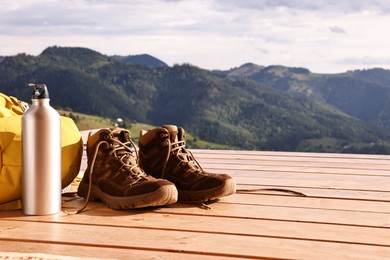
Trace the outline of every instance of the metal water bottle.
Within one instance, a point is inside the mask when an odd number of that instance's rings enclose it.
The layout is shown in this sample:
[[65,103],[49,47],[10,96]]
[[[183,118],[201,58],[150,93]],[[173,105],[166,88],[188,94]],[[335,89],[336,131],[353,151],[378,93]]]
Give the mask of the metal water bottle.
[[22,210],[25,215],[46,215],[59,213],[61,210],[61,136],[60,117],[57,111],[49,105],[49,94],[45,84],[29,84],[34,90],[32,97],[32,104],[22,117],[22,192]]

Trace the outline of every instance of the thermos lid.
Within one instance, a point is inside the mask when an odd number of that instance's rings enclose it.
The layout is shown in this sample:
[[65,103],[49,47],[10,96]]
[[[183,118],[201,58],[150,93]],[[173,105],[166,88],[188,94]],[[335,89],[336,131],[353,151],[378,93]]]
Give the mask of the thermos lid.
[[34,91],[32,95],[32,99],[48,99],[49,97],[49,93],[45,84],[39,84],[31,83],[27,86],[34,88]]

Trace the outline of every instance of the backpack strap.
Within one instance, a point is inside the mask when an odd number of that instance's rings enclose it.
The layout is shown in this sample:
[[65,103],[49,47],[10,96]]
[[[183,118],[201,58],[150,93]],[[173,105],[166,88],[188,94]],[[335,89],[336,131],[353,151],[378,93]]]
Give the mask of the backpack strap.
[[20,209],[22,208],[22,204],[21,199],[19,199],[9,202],[1,204],[0,205],[0,211],[15,210]]
[[28,108],[28,104],[25,102],[23,102],[14,97],[6,95],[0,92],[0,117],[2,117],[14,115],[22,115]]

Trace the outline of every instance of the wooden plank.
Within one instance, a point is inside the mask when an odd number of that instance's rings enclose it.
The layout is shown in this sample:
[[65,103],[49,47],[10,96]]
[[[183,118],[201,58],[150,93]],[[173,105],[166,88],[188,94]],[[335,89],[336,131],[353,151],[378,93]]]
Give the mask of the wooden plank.
[[280,165],[303,166],[323,167],[327,168],[331,167],[336,168],[372,168],[385,169],[390,165],[389,161],[385,160],[359,159],[349,159],[339,160],[331,158],[316,158],[314,161],[310,158],[295,158],[292,161],[291,158],[286,157],[274,159],[272,158],[265,158],[261,156],[253,156],[249,157],[243,156],[242,157],[230,158],[227,156],[222,155],[217,157],[211,156],[205,154],[201,156],[197,155],[196,158],[200,162],[213,164],[214,163],[229,164],[236,165],[234,164],[245,165]]
[[[81,245],[77,243],[73,243],[38,241],[34,242],[30,241],[12,240],[14,239],[4,240],[0,239],[0,259],[28,259],[37,260],[52,259],[41,255],[42,254],[59,255],[54,259],[62,259],[68,257],[76,257],[76,259],[95,259],[133,259],[146,260],[159,259],[180,260],[184,259],[195,260],[215,260],[217,256],[211,255],[206,255],[198,253],[174,252],[170,252],[162,250],[142,249],[127,247],[115,247],[100,245],[101,246],[91,245]],[[24,258],[20,257],[12,258],[6,255],[2,255],[1,252],[18,252],[29,253]],[[227,260],[232,258],[219,255],[218,254],[217,259]],[[236,259],[248,259],[238,257]]]
[[295,191],[300,192],[310,197],[314,198],[345,199],[349,199],[363,201],[377,201],[390,202],[390,192],[386,191],[367,191],[351,189],[352,188],[335,189],[323,187],[312,188],[308,187],[300,186],[289,186],[275,185],[275,186],[244,184],[238,184],[237,188],[240,193],[244,193],[264,195],[291,196],[291,194],[280,192],[275,191],[259,190],[257,189],[273,189],[278,188],[287,189]]
[[274,157],[298,157],[321,158],[339,158],[362,159],[369,159],[388,160],[390,159],[390,155],[372,154],[354,154],[332,153],[326,153],[304,152],[295,152],[285,151],[287,152],[279,151],[260,151],[238,150],[230,150],[196,149],[189,149],[194,155],[203,154],[213,155],[214,154],[223,154],[236,156],[257,155],[267,156]]
[[390,246],[390,227],[365,227],[342,225],[323,224],[257,219],[246,218],[243,226],[243,218],[232,218],[224,216],[219,217],[210,215],[191,215],[184,212],[173,214],[162,213],[146,211],[115,211],[101,207],[95,211],[95,215],[82,214],[69,216],[62,214],[56,216],[54,221],[52,216],[22,216],[21,213],[17,214],[9,212],[3,220],[13,220],[23,222],[37,222],[48,223],[53,222],[66,224],[91,225],[98,227],[103,226],[137,228],[153,229],[162,231],[167,230],[184,231],[231,235],[271,237],[275,237],[315,241],[321,241],[369,245]]
[[347,169],[363,169],[382,170],[386,170],[390,165],[389,163],[384,164],[380,164],[373,162],[365,162],[358,160],[349,160],[349,162],[336,162],[329,160],[325,160],[320,162],[299,160],[295,161],[283,160],[267,160],[247,159],[243,157],[232,160],[231,159],[206,157],[202,158],[196,158],[202,164],[206,164],[211,166],[209,167],[223,166],[236,167],[242,168],[246,166],[250,167],[253,166],[273,166],[277,167],[284,166],[291,166],[293,169],[297,167],[324,168]]
[[257,194],[236,194],[233,196],[229,196],[222,199],[219,203],[231,203],[240,204],[277,206],[292,207],[333,210],[338,211],[354,211],[369,212],[386,213],[390,215],[390,203],[377,201],[359,201],[340,198],[336,199],[317,198],[305,197],[298,197],[293,195],[287,196],[264,196]]
[[203,160],[199,159],[198,161],[203,168],[214,169],[237,169],[257,171],[259,170],[262,171],[267,168],[272,170],[287,169],[292,172],[297,171],[301,171],[301,169],[310,169],[309,173],[310,172],[316,173],[317,171],[326,172],[343,173],[351,175],[358,175],[367,174],[368,170],[371,174],[370,175],[390,176],[388,169],[390,168],[390,165],[373,165],[361,164],[357,163],[349,165],[344,163],[336,165],[330,162],[316,163],[317,164],[309,163],[275,162],[271,161],[259,162],[251,161],[245,162],[237,160],[241,162],[225,162],[222,160],[214,161],[216,160]]
[[297,207],[292,207],[281,205],[276,205],[272,206],[266,205],[243,205],[237,204],[216,203],[208,206],[212,209],[210,210],[206,210],[179,204],[168,207],[160,208],[156,209],[156,212],[165,213],[183,213],[195,215],[207,215],[243,218],[244,219],[251,218],[256,219],[278,220],[296,222],[319,223],[356,226],[377,227],[388,227],[390,224],[390,216],[388,213],[366,212],[342,210],[317,209],[313,208]]
[[366,191],[380,191],[389,192],[389,182],[381,178],[376,179],[363,176],[363,178],[348,180],[348,178],[334,180],[330,178],[319,180],[315,178],[305,179],[304,177],[300,179],[294,178],[280,178],[254,177],[241,177],[238,173],[234,172],[227,172],[233,175],[237,183],[241,184],[250,185],[254,185],[281,186],[296,186],[314,188],[342,189],[350,189]]
[[228,170],[239,169],[244,172],[261,173],[269,171],[287,172],[294,173],[322,174],[352,175],[389,176],[389,169],[372,169],[368,168],[364,169],[336,168],[330,167],[320,167],[298,166],[294,166],[288,165],[282,166],[277,164],[271,165],[259,165],[256,167],[249,167],[241,165],[231,166],[233,165],[226,165],[214,163],[215,164],[200,162],[201,166],[206,170],[212,172],[216,172]]
[[[233,176],[237,176],[241,178],[264,179],[264,178],[277,179],[283,179],[287,180],[291,179],[304,180],[316,180],[321,182],[331,179],[336,182],[341,182],[362,183],[366,183],[368,182],[373,183],[377,182],[378,186],[373,188],[375,189],[379,188],[390,191],[390,176],[379,176],[357,175],[352,175],[348,176],[336,174],[312,173],[289,172],[269,171],[257,172],[235,169],[227,169],[222,172],[231,174]],[[382,182],[384,184],[378,184]]]
[[[309,223],[317,223],[369,227],[379,227],[388,228],[390,225],[390,212],[380,212],[380,208],[373,212],[363,210],[353,209],[353,204],[352,202],[349,209],[344,209],[336,204],[332,204],[323,200],[312,202],[313,207],[311,208],[305,204],[303,198],[290,198],[291,200],[285,201],[281,200],[277,202],[277,197],[273,198],[273,202],[267,204],[267,200],[260,200],[255,203],[250,203],[242,204],[229,202],[229,196],[217,202],[208,204],[211,209],[206,210],[196,205],[178,203],[164,207],[153,208],[146,211],[134,211],[137,212],[155,212],[163,214],[181,214],[201,216],[226,217],[246,219],[279,220],[283,221]],[[120,214],[121,211],[102,211],[103,203],[90,203],[87,210],[81,214],[93,215],[95,213],[110,216],[114,214]],[[71,211],[81,207],[83,200],[75,200],[64,205],[64,209]],[[321,207],[321,204],[331,204],[326,208]],[[132,214],[133,211],[124,211],[124,214]],[[231,200],[234,201],[236,196],[232,196]],[[343,201],[347,205],[347,201]],[[331,207],[337,207],[336,209]]]
[[360,245],[343,243],[308,241],[293,239],[266,237],[209,234],[196,232],[175,231],[165,230],[166,231],[137,228],[120,227],[94,226],[51,223],[27,223],[16,221],[2,220],[1,226],[8,226],[0,234],[0,238],[7,240],[30,242],[49,242],[87,246],[123,248],[149,250],[154,251],[158,250],[179,252],[183,253],[222,256],[256,258],[264,257],[283,258],[324,259],[338,259],[346,255],[351,259],[366,259],[374,256],[378,259],[385,259],[390,257],[390,246]]
[[211,159],[219,161],[234,161],[242,160],[242,162],[248,162],[252,161],[257,162],[265,162],[270,161],[284,163],[282,162],[301,163],[318,163],[329,162],[333,163],[338,164],[344,163],[348,165],[356,161],[360,164],[389,165],[390,163],[390,156],[386,154],[386,157],[381,158],[359,157],[352,156],[348,157],[344,157],[334,156],[335,157],[319,156],[314,157],[312,156],[293,156],[290,154],[284,156],[276,155],[265,155],[261,152],[256,152],[251,154],[247,154],[243,153],[232,154],[227,151],[221,151],[218,153],[213,154],[211,153],[202,153],[198,151],[193,153],[197,159],[207,160]]

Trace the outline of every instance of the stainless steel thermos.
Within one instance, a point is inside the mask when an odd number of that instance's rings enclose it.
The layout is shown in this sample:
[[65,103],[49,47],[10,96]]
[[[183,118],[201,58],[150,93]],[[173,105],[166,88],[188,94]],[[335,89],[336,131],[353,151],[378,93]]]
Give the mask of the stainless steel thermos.
[[32,104],[22,117],[22,209],[23,213],[27,215],[46,215],[59,213],[61,210],[61,136],[60,117],[57,111],[49,105],[49,94],[46,85],[42,84],[28,84],[33,87]]

